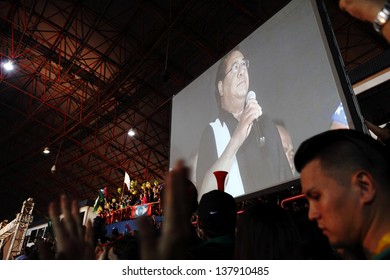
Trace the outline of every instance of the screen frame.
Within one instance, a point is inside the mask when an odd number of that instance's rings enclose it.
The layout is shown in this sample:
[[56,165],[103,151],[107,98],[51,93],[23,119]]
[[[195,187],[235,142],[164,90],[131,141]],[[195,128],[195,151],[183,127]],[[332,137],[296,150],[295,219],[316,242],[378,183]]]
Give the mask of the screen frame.
[[[338,80],[337,86],[342,88],[339,92],[344,93],[339,97],[346,111],[346,115],[350,117],[349,126],[356,130],[369,134],[369,132],[364,124],[364,120],[359,107],[357,98],[354,92],[344,63],[330,19],[324,0],[311,0],[311,1],[324,44],[324,46],[328,53],[327,54],[330,59],[330,65],[332,69],[337,75],[335,75]],[[269,195],[284,191],[290,188],[301,187],[300,176],[290,181],[281,183],[274,186],[235,198],[236,202],[241,202],[252,199],[257,197]]]
[[[369,133],[365,126],[356,97],[351,85],[336,39],[325,4],[323,0],[311,0],[310,2],[320,35],[322,39],[322,44],[325,50],[331,71],[333,75],[338,93],[337,94],[340,100],[343,105],[348,122],[349,127],[367,133]],[[298,173],[295,177],[287,181],[278,183],[262,189],[235,197],[235,201],[239,202],[262,196],[276,193],[287,190],[293,187],[300,187],[300,177]],[[170,165],[173,165],[171,158],[172,155],[170,153]],[[171,120],[171,132],[173,123]],[[172,110],[175,108],[172,104]],[[202,74],[203,76],[208,70]],[[243,41],[247,39],[248,35]],[[240,46],[241,42],[237,45]]]
[[363,132],[369,134],[368,130],[364,124],[364,120],[354,91],[348,74],[338,45],[326,7],[324,0],[311,0],[314,6],[316,7],[315,14],[320,24],[319,25],[323,40],[327,49],[331,53],[327,55],[332,58],[334,70],[337,74],[339,80],[339,84],[341,87],[343,94],[340,98],[344,108],[347,109],[353,125],[353,128]]

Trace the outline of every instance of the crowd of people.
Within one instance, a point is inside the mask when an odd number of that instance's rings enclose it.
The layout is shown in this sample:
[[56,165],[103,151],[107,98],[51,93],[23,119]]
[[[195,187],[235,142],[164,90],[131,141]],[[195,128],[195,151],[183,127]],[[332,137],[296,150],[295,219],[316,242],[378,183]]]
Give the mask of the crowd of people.
[[[52,222],[55,239],[50,242],[40,242],[37,246],[35,257],[42,259],[254,259],[390,259],[390,221],[388,216],[390,212],[390,158],[388,146],[363,133],[350,129],[330,130],[314,136],[302,143],[295,154],[294,160],[295,170],[301,174],[302,193],[306,196],[308,205],[298,211],[288,211],[275,203],[259,200],[247,205],[241,214],[237,215],[237,205],[232,195],[227,192],[208,188],[211,184],[215,186],[215,179],[211,182],[211,171],[229,169],[245,161],[247,156],[241,156],[239,149],[250,135],[253,122],[262,115],[261,108],[255,99],[246,99],[248,79],[245,69],[249,66],[240,51],[234,50],[226,61],[217,84],[221,113],[216,122],[226,121],[231,127],[231,133],[222,150],[211,152],[215,157],[204,162],[203,158],[211,154],[199,154],[197,171],[202,172],[205,178],[199,181],[201,193],[199,204],[197,188],[188,180],[190,172],[183,161],[178,161],[167,177],[160,203],[164,214],[164,223],[158,223],[151,217],[142,217],[138,219],[139,230],[122,233],[116,232],[103,245],[97,237],[97,226],[89,222],[84,228],[81,223],[77,203],[62,195],[59,205],[52,203],[49,208],[49,215]],[[378,23],[378,13],[389,8],[389,2],[382,0],[340,0],[340,7],[360,19],[372,22],[388,41],[390,27],[387,21]],[[288,175],[278,170],[270,170],[279,176],[290,176],[292,171],[284,154],[281,141],[277,141],[270,146],[286,163]],[[214,143],[212,130],[217,128],[210,125],[204,136],[205,144]],[[225,95],[237,94],[237,104],[229,104],[224,100]],[[251,185],[244,177],[239,182],[242,192]],[[241,85],[236,92],[229,91],[234,83]],[[278,134],[276,127],[270,122],[270,133]],[[237,75],[241,70],[243,74],[240,81],[236,81]],[[239,107],[241,111],[238,118],[234,110]],[[219,148],[214,146],[204,151]],[[195,212],[196,223],[192,223]],[[60,212],[64,218],[60,222]]]
[[107,187],[102,190],[99,190],[99,197],[96,199],[94,207],[95,212],[101,217],[105,219],[108,224],[115,222],[119,222],[123,220],[129,220],[132,216],[131,211],[132,211],[131,207],[140,205],[151,204],[152,208],[152,213],[155,215],[162,215],[159,203],[163,184],[159,185],[157,181],[154,186],[145,186],[136,190],[131,190],[126,187],[110,191]]
[[[65,196],[61,197],[60,204],[63,221],[59,219],[60,212],[55,202],[50,205],[49,212],[55,235],[55,242],[38,244],[38,256],[43,259],[238,259],[344,259],[349,258],[390,259],[390,222],[388,218],[390,211],[390,160],[389,151],[382,143],[363,133],[350,129],[340,129],[323,132],[303,142],[298,149],[294,159],[297,171],[301,173],[302,191],[305,195],[309,204],[307,210],[290,212],[277,204],[259,200],[247,205],[241,214],[237,216],[237,205],[232,195],[220,190],[213,190],[202,195],[198,205],[197,198],[197,189],[188,179],[188,170],[183,161],[179,161],[167,177],[163,198],[164,222],[158,225],[151,217],[139,218],[139,230],[123,234],[117,233],[104,246],[94,238],[94,226],[89,222],[84,228],[81,224],[76,201],[71,201]],[[193,213],[197,213],[196,226],[191,221]]]

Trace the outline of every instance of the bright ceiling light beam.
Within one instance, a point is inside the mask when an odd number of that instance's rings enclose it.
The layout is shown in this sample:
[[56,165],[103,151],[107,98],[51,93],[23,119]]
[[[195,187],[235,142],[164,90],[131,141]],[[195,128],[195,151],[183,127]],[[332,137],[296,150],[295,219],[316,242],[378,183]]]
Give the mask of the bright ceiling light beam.
[[14,69],[14,65],[12,61],[11,60],[7,61],[9,62],[3,63],[3,68],[7,71],[12,71]]
[[131,128],[128,132],[128,135],[131,137],[135,136],[135,131],[132,129]]

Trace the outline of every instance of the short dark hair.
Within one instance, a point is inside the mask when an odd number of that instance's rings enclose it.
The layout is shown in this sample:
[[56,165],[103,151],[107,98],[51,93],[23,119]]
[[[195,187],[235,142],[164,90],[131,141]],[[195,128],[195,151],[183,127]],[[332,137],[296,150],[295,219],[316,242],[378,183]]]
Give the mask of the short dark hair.
[[[336,174],[349,174],[359,169],[364,169],[371,173],[376,181],[384,185],[389,184],[390,180],[390,158],[388,149],[381,143],[368,135],[358,131],[350,129],[340,129],[336,130],[331,130],[321,133],[310,138],[302,143],[295,154],[294,161],[297,171],[301,172],[304,167],[310,162],[319,158],[322,168],[323,166],[326,172]],[[342,176],[335,176],[335,179],[343,180]]]
[[233,52],[237,51],[241,52],[238,46],[237,47],[228,52],[225,56],[221,59],[217,69],[215,83],[215,95],[218,106],[221,107],[220,96],[218,85],[219,81],[223,81],[226,75],[227,63],[228,59],[229,59]]

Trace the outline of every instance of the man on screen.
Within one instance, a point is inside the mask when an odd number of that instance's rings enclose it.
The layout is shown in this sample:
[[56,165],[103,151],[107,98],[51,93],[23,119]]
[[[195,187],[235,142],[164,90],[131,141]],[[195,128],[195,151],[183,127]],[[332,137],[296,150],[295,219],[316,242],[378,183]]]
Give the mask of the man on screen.
[[212,172],[220,170],[228,171],[228,177],[225,186],[225,191],[235,197],[253,192],[291,178],[292,172],[283,149],[280,137],[276,127],[270,119],[264,114],[256,99],[255,92],[249,91],[249,76],[248,72],[249,62],[237,48],[226,55],[221,61],[217,71],[216,82],[216,97],[220,110],[218,118],[209,124],[203,132],[199,148],[196,172],[197,182],[200,187],[199,196],[203,194],[217,188],[216,180]]

